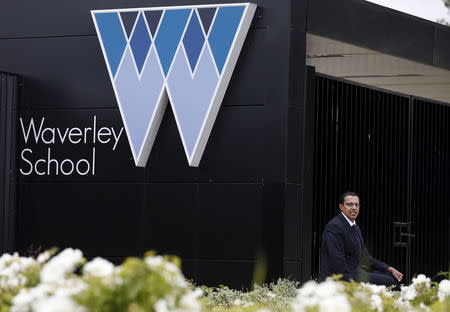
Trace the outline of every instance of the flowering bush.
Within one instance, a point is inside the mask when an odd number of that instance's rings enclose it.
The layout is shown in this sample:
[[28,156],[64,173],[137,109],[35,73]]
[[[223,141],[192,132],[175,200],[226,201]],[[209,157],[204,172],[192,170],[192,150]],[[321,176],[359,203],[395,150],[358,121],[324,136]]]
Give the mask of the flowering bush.
[[178,258],[157,256],[153,253],[147,253],[143,259],[129,258],[121,265],[116,267],[105,259],[96,258],[86,263],[80,250],[68,248],[52,258],[55,251],[49,251],[42,254],[35,259],[6,254],[0,258],[0,311],[23,312],[61,312],[120,311],[139,312],[144,311],[167,312],[171,311],[186,312],[201,312],[201,306],[198,299],[201,295],[201,290],[195,290],[186,280],[180,271]]
[[272,283],[268,285],[254,285],[253,290],[248,292],[234,290],[224,286],[217,288],[202,287],[203,293],[202,302],[204,310],[219,311],[233,310],[258,311],[262,309],[269,311],[281,312],[290,310],[290,306],[293,299],[296,296],[299,283],[285,279],[279,279],[276,283]]
[[284,279],[268,285],[254,285],[253,289],[247,292],[234,290],[224,286],[218,288],[194,287],[185,279],[180,270],[180,261],[177,257],[160,256],[150,252],[141,259],[131,257],[117,267],[103,258],[96,258],[88,262],[83,257],[81,251],[68,248],[56,255],[56,250],[45,251],[36,258],[5,254],[0,257],[0,312],[145,312],[329,312],[439,312],[450,311],[450,280],[445,279],[438,283],[423,275],[415,277],[410,285],[403,285],[399,291],[366,283],[347,282],[331,279],[321,283],[310,281],[301,286],[296,282]]
[[[409,286],[402,286],[401,291],[395,291],[384,286],[379,286],[367,283],[343,282],[332,278],[319,284],[314,281],[307,282],[297,289],[298,283],[286,280],[279,280],[277,284],[271,284],[267,286],[255,286],[253,290],[248,293],[230,289],[226,287],[216,288],[203,288],[204,292],[202,300],[204,311],[223,312],[268,312],[272,311],[309,312],[406,312],[432,311],[441,312],[450,310],[450,280],[443,280],[438,284],[423,275],[417,275]],[[284,291],[276,293],[272,290],[278,288]]]

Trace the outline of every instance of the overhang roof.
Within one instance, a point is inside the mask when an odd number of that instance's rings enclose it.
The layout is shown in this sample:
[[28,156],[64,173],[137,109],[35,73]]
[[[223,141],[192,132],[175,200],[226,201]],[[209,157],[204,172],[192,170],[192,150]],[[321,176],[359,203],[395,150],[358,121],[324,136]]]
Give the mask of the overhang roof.
[[307,34],[307,64],[315,67],[317,72],[323,73],[332,76],[343,78],[348,80],[397,92],[435,100],[450,103],[450,70],[428,65],[357,46],[331,39],[315,35]]
[[316,71],[322,73],[393,91],[450,103],[450,27],[445,26],[365,1],[359,0],[308,0],[307,42],[307,64],[316,67]]

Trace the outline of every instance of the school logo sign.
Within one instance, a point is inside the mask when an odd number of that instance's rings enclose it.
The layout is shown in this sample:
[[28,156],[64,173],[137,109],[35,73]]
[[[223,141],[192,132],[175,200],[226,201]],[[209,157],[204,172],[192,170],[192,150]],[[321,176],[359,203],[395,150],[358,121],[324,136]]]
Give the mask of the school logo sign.
[[96,10],[91,12],[110,77],[136,165],[141,167],[145,166],[163,116],[168,100],[172,107],[188,161],[190,166],[198,166],[249,28],[257,5],[248,3],[230,4],[155,8],[104,10]]

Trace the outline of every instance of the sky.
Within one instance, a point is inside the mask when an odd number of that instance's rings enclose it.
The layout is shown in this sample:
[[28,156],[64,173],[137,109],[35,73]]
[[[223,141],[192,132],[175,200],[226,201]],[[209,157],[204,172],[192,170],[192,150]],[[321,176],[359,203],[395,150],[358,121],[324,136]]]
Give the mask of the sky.
[[450,23],[450,15],[449,11],[445,6],[443,0],[368,0],[368,1],[391,8],[396,10],[405,12],[409,14],[433,21],[435,21],[438,19],[443,18]]

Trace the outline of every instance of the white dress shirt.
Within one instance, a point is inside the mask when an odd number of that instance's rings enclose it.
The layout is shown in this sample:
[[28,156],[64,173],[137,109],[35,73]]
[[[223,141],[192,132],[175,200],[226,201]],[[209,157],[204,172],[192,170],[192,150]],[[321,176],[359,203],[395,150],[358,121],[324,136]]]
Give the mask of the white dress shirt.
[[345,218],[348,222],[350,226],[356,225],[356,220],[352,221],[349,219],[347,217],[344,213],[341,212],[341,213]]

